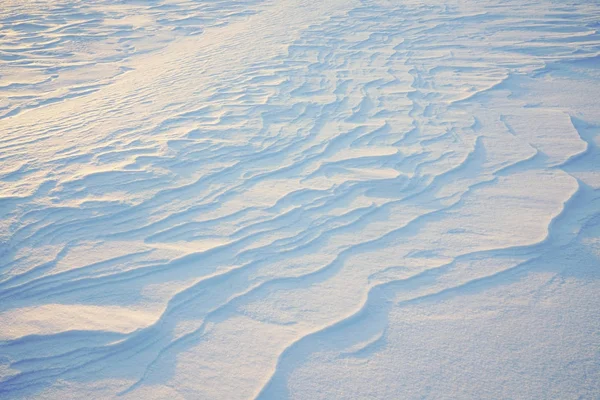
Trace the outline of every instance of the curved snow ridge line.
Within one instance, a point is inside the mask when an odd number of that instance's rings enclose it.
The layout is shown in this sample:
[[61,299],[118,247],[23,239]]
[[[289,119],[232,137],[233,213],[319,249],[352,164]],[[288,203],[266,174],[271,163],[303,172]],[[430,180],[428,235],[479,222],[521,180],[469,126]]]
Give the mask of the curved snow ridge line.
[[572,155],[566,160],[564,162],[557,165],[553,166],[553,168],[562,169],[582,158],[591,155],[596,148],[597,147],[594,142],[593,139],[595,135],[585,132],[591,127],[586,122],[575,117],[571,115],[568,115],[570,122],[572,126],[575,130],[580,138],[585,144],[585,148],[581,152]]
[[[434,269],[430,269],[409,278],[392,280],[370,287],[362,303],[356,311],[336,322],[307,334],[298,339],[286,347],[281,353],[271,376],[254,398],[259,399],[281,398],[286,392],[284,378],[277,375],[286,374],[284,364],[285,360],[294,358],[293,351],[300,352],[302,347],[314,349],[314,345],[303,344],[310,341],[318,341],[320,337],[336,334],[335,332],[342,331],[352,325],[359,325],[362,320],[370,319],[368,323],[370,328],[374,322],[372,314],[385,315],[393,302],[388,299],[389,293],[387,296],[376,292],[383,292],[388,288],[417,281],[424,278],[428,280],[437,276],[441,275],[442,271],[455,264],[456,260],[448,264]],[[491,275],[471,280],[459,285],[441,289],[434,293],[424,294],[396,304],[400,306],[409,305],[417,302],[429,300],[436,300],[444,296],[458,292],[464,293],[465,288],[476,286],[489,281],[493,281],[499,276],[503,276],[507,274],[513,274],[535,259],[535,257],[523,263]],[[378,341],[385,337],[385,321],[380,317],[381,332]],[[467,258],[476,254],[464,254],[457,258]],[[376,300],[380,301],[377,306],[370,304]],[[487,252],[477,252],[481,255]]]
[[[540,244],[542,244],[548,239],[543,240],[545,241],[540,242]],[[553,223],[553,222],[552,221],[552,223]]]
[[[241,293],[230,299],[227,302],[208,313],[202,321],[202,325],[195,330],[177,339],[162,349],[146,370],[151,369],[153,363],[159,360],[159,358],[173,347],[175,347],[180,343],[202,332],[205,325],[213,315],[219,314],[226,308],[230,307],[233,302],[241,300],[269,286],[278,285],[296,281],[303,281],[304,285],[309,284],[306,280],[312,278],[318,278],[318,280],[324,280],[323,274],[332,275],[336,269],[342,267],[343,263],[344,254],[348,254],[356,248],[364,247],[365,243],[360,243],[355,246],[346,249],[336,257],[334,261],[328,265],[316,271],[300,276],[274,278],[260,283],[255,286],[250,288],[246,292]],[[124,391],[120,393],[121,395],[131,392],[140,386],[144,381],[144,376],[142,378]]]
[[[285,367],[281,366],[285,359],[292,357],[291,353],[300,346],[302,342],[313,340],[320,335],[325,335],[336,329],[344,329],[347,324],[358,323],[360,318],[364,317],[368,303],[372,296],[372,290],[386,286],[420,279],[424,277],[443,277],[442,271],[453,265],[460,259],[488,255],[497,257],[502,254],[509,255],[513,253],[529,253],[527,260],[507,269],[502,270],[493,274],[468,281],[457,286],[450,286],[434,293],[428,294],[402,301],[399,306],[408,305],[418,301],[438,301],[449,296],[458,295],[464,295],[470,293],[472,289],[479,291],[489,287],[489,283],[496,285],[506,283],[497,281],[500,277],[511,276],[515,279],[528,273],[528,266],[542,257],[540,253],[557,245],[553,235],[549,232],[546,238],[540,242],[527,246],[478,252],[457,257],[452,263],[433,269],[429,269],[418,275],[408,278],[385,282],[372,288],[367,295],[367,299],[360,309],[355,313],[334,324],[307,335],[287,347],[282,353],[278,360],[276,369],[268,382],[258,394],[256,398],[280,398],[283,394],[283,383],[276,384],[277,375],[283,374]],[[549,229],[553,227],[558,231],[563,231],[556,227],[557,219],[570,211],[567,204],[573,201],[575,194],[564,203],[563,211],[552,220]],[[598,215],[595,211],[588,215],[588,219]],[[316,349],[314,345],[305,345],[306,348]],[[379,312],[383,306],[374,307]],[[381,340],[382,336],[377,340]]]
[[[317,347],[313,344],[303,344],[310,341],[318,341],[322,337],[334,335],[336,331],[341,331],[352,325],[359,325],[362,320],[370,318],[368,325],[369,332],[374,324],[373,317],[369,312],[379,315],[386,314],[392,303],[390,294],[386,295],[375,293],[384,292],[386,288],[394,288],[400,285],[406,285],[423,280],[428,285],[427,289],[431,290],[436,286],[430,282],[439,280],[460,261],[464,260],[485,258],[489,256],[498,257],[520,255],[526,259],[517,264],[490,274],[468,280],[461,283],[453,282],[448,286],[438,289],[432,293],[422,294],[394,304],[401,307],[424,301],[441,301],[449,296],[462,295],[467,295],[474,290],[482,291],[491,285],[501,285],[505,282],[498,282],[498,278],[510,277],[517,279],[528,272],[528,267],[537,260],[541,259],[543,250],[553,247],[555,240],[549,231],[557,225],[557,219],[567,212],[567,204],[573,200],[576,194],[572,194],[563,205],[563,210],[553,218],[548,228],[548,235],[539,242],[530,245],[491,250],[479,251],[458,256],[452,262],[433,268],[427,269],[422,272],[407,278],[390,280],[370,287],[360,307],[351,314],[325,327],[318,329],[303,336],[287,346],[278,357],[276,365],[270,377],[254,398],[259,399],[282,398],[287,392],[285,388],[285,378],[278,375],[286,375],[286,370],[294,367],[284,367],[285,359],[299,358],[291,353],[301,351],[302,346],[313,351]],[[380,334],[377,339],[368,346],[385,339],[385,319],[379,316]],[[376,298],[380,302],[375,306],[369,304]]]

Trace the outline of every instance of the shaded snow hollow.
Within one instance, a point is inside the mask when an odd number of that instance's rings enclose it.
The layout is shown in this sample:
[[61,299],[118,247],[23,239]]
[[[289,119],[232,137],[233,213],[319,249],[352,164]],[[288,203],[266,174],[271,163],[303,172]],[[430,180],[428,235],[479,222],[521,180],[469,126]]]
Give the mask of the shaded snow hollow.
[[600,3],[586,0],[558,1],[486,0],[482,1],[290,0],[21,1],[0,0],[0,397],[4,399],[562,399],[599,399],[600,387]]

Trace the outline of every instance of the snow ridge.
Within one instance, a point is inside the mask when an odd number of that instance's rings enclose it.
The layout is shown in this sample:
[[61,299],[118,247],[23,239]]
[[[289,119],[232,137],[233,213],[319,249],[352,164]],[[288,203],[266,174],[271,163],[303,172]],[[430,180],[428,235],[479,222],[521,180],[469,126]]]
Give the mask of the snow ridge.
[[600,392],[598,278],[600,255],[600,113],[594,97],[600,92],[600,7],[593,2],[451,1],[269,1],[247,0],[124,2],[63,0],[51,3],[3,2],[0,62],[0,214],[0,398],[204,398],[208,399],[455,398],[595,398]]

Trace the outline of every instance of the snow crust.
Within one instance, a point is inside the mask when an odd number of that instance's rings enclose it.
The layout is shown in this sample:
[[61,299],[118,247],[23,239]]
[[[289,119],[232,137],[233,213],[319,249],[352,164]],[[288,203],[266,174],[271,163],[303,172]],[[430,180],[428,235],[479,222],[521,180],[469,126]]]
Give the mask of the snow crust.
[[502,399],[600,399],[600,5],[597,1],[437,0],[276,0],[30,1],[0,0],[0,398],[14,399]]

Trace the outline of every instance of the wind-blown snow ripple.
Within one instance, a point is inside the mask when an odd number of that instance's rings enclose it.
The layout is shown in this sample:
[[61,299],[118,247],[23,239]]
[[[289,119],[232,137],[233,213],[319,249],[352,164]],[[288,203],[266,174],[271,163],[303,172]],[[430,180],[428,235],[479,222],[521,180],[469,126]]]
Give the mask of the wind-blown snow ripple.
[[[553,2],[390,2],[377,0],[313,2],[298,0],[271,2],[221,0],[138,3],[64,1],[27,9],[15,2],[2,17],[2,114],[0,118],[0,256],[0,397],[183,398],[503,398],[509,389],[515,398],[588,397],[599,391],[597,298],[600,245],[599,110],[593,98],[600,90],[599,5],[581,1],[566,6]],[[541,336],[548,349],[569,336],[563,351],[528,351]],[[566,367],[574,369],[575,383],[567,384]]]

